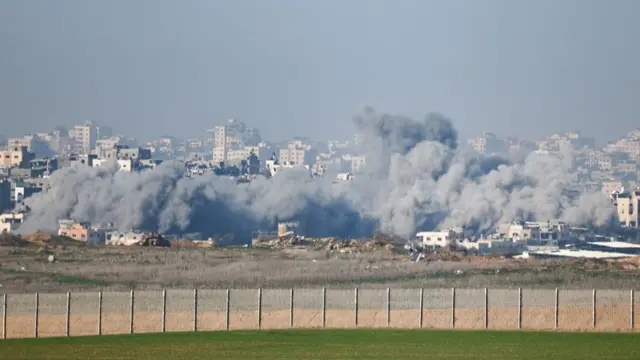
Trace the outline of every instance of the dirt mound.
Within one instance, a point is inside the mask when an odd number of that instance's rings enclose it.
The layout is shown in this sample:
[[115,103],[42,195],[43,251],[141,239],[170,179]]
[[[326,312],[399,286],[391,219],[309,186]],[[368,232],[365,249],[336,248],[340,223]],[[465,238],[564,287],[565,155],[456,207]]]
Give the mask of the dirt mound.
[[85,246],[87,243],[75,240],[68,237],[49,234],[50,233],[34,233],[23,236],[23,238],[27,243],[41,247],[69,246]]

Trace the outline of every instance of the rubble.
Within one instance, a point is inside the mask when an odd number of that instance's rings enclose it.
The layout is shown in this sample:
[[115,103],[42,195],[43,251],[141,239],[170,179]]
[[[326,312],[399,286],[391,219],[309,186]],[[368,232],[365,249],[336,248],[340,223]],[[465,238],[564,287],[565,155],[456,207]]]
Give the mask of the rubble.
[[280,249],[300,247],[304,247],[314,250],[326,250],[330,252],[347,253],[351,253],[370,252],[378,250],[382,250],[390,252],[400,248],[400,244],[392,242],[393,238],[383,236],[375,236],[371,239],[344,239],[332,237],[322,238],[310,238],[302,236],[288,235],[275,238],[267,239],[253,242],[253,247],[259,248]]

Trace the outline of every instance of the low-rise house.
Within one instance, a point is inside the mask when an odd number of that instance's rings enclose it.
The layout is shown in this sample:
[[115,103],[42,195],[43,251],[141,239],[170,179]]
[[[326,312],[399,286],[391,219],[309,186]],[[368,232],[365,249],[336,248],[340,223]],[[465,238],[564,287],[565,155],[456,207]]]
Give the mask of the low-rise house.
[[157,233],[147,233],[136,231],[120,232],[119,230],[105,233],[105,245],[116,246],[151,246],[168,247],[170,246],[170,242]]
[[447,229],[449,230],[440,231],[420,232],[416,234],[418,240],[423,246],[428,247],[441,247],[456,246],[458,242],[464,241],[465,238],[464,233],[461,229]]
[[104,243],[105,230],[95,229],[91,228],[91,224],[87,222],[77,222],[73,220],[59,220],[59,226],[58,235],[62,236],[66,236],[71,238],[75,240],[92,243]]

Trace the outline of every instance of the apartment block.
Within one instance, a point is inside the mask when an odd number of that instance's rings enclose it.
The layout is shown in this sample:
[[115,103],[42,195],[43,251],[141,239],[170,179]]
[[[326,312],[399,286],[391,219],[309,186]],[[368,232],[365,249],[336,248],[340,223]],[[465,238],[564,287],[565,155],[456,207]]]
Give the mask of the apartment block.
[[28,168],[29,162],[35,158],[34,154],[28,151],[28,148],[25,146],[15,146],[0,151],[0,166],[8,167],[12,167],[16,166],[22,168]]
[[97,138],[97,128],[92,121],[88,121],[85,125],[75,125],[69,133],[69,137],[73,139],[75,144],[75,151],[79,153],[90,154],[94,148],[96,144]]
[[288,144],[287,148],[280,149],[279,156],[279,161],[281,164],[298,165],[311,165],[315,164],[318,155],[317,151],[306,145],[301,141],[295,141]]

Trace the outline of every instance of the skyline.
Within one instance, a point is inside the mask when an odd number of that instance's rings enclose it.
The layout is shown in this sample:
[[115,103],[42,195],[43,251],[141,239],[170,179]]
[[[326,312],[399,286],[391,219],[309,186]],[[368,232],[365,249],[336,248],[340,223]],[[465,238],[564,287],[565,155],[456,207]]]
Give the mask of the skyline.
[[266,139],[277,141],[299,135],[320,139],[349,138],[356,131],[351,120],[366,104],[391,113],[420,118],[428,112],[439,112],[452,119],[464,139],[486,131],[531,140],[553,132],[579,130],[601,142],[619,137],[636,126],[640,107],[632,97],[640,88],[640,77],[636,69],[640,59],[640,46],[632,37],[640,26],[632,21],[640,3],[622,0],[609,5],[598,1],[528,2],[485,1],[423,2],[404,0],[393,4],[377,1],[339,3],[335,1],[304,3],[281,0],[265,4],[258,2],[193,1],[179,5],[171,1],[90,3],[69,0],[52,3],[28,2],[2,2],[0,11],[0,122],[11,127],[8,137],[91,120],[139,138],[157,137],[168,133],[180,138],[195,136],[232,116],[260,129]]

